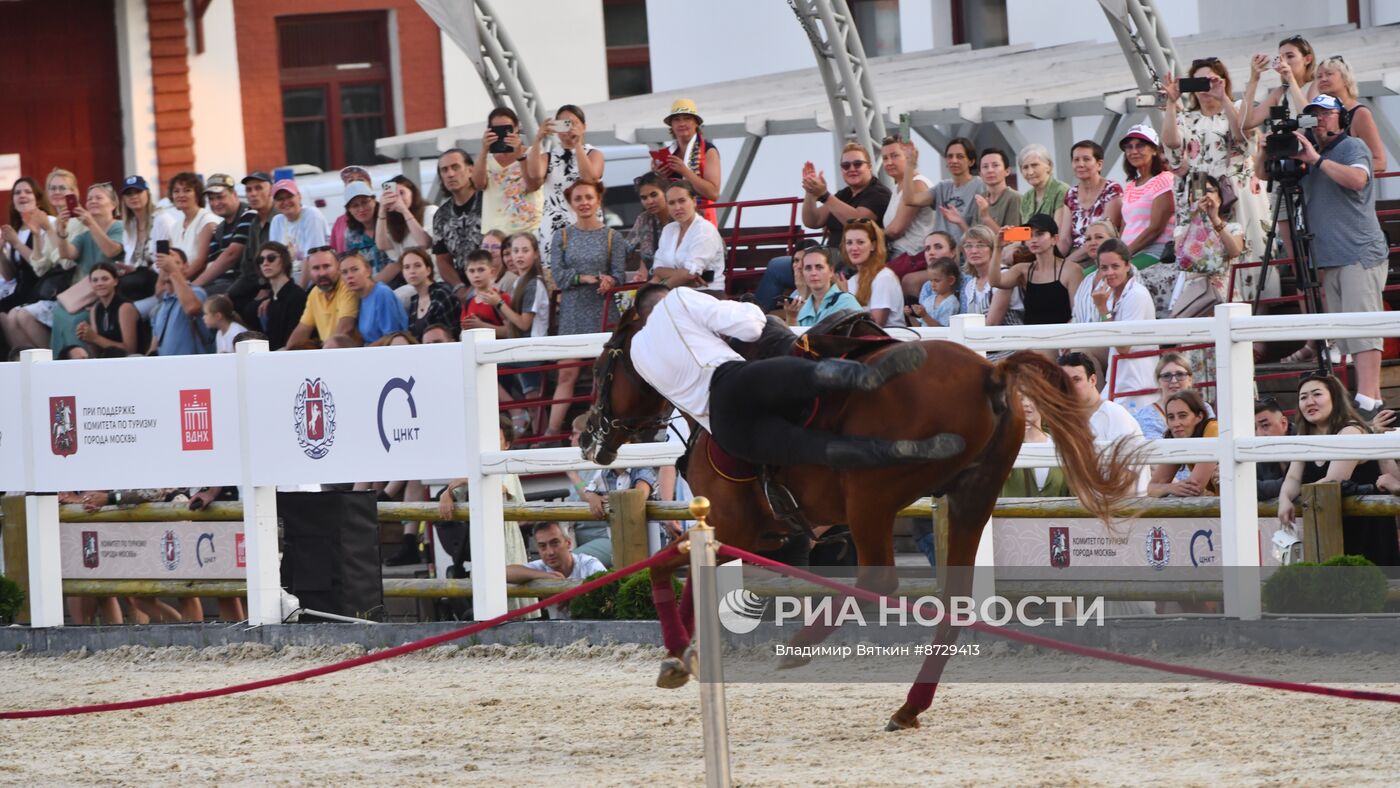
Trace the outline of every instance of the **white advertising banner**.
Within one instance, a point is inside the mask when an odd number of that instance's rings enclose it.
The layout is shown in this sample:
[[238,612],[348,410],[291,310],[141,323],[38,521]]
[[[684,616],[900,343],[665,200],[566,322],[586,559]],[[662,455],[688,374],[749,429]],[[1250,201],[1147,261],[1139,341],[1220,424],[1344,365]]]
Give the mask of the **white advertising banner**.
[[253,483],[260,485],[454,478],[466,475],[466,420],[463,405],[462,347],[454,343],[309,352],[263,353],[249,359],[249,410],[257,419],[252,435]]
[[29,422],[33,435],[34,491],[53,492],[69,490],[234,485],[241,480],[236,358],[231,355],[209,355],[43,362],[35,364],[31,372],[32,392]]
[[24,476],[25,458],[21,430],[23,422],[23,415],[18,405],[21,380],[20,363],[0,363],[0,391],[8,392],[11,399],[11,406],[0,408],[0,490],[11,492],[23,492],[25,487]]
[[241,522],[133,522],[129,523],[60,523],[60,551],[63,577],[69,579],[242,579],[246,577],[246,553]]

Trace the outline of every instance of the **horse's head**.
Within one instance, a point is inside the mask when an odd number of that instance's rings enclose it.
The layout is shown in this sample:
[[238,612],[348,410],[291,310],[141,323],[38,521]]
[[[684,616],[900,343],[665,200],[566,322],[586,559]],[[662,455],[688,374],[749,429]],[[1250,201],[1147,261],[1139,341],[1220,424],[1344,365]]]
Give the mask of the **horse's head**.
[[645,318],[634,306],[625,313],[594,365],[594,402],[587,415],[587,423],[580,439],[580,447],[585,458],[600,465],[610,465],[616,458],[618,448],[625,443],[651,439],[666,423],[666,416],[671,406],[658,392],[643,380],[632,364],[629,357],[632,339],[645,324]]

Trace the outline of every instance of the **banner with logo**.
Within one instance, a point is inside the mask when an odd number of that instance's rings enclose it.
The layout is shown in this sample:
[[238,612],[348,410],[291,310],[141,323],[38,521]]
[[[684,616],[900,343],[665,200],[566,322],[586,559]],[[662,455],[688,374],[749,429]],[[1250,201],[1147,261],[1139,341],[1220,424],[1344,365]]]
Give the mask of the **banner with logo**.
[[[1095,518],[993,518],[994,560],[998,567],[1014,568],[1008,576],[1023,579],[1054,578],[1056,571],[1073,568],[1126,568],[1151,570],[1206,568],[1218,575],[1222,555],[1220,521],[1216,518],[1144,518],[1116,523],[1112,530]],[[1270,539],[1279,526],[1278,518],[1258,518],[1264,566],[1278,566],[1270,547]]]
[[253,482],[260,485],[451,478],[465,476],[467,455],[461,347],[456,344],[429,345],[260,354],[250,361],[250,411],[259,418],[252,437]]
[[9,392],[11,399],[9,407],[0,408],[0,490],[20,492],[24,490],[24,466],[25,460],[21,430],[24,416],[18,406],[20,386],[20,363],[0,363],[0,391]]
[[246,578],[246,555],[242,522],[173,522],[133,523],[60,523],[60,548],[62,577],[70,579],[241,579]]
[[33,432],[35,491],[231,485],[241,481],[236,360],[232,355],[190,356],[42,362],[32,369],[30,428]]

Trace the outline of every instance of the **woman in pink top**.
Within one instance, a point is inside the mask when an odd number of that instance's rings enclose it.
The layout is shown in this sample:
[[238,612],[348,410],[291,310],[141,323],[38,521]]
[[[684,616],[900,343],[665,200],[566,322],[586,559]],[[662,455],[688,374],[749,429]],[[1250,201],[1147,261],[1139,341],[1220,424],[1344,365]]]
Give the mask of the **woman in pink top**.
[[1152,294],[1159,318],[1167,316],[1176,273],[1173,266],[1159,264],[1173,235],[1175,206],[1174,199],[1175,176],[1168,170],[1158,135],[1149,124],[1140,124],[1131,128],[1119,144],[1124,154],[1124,170],[1127,176],[1122,199],[1123,230],[1122,239],[1128,246],[1132,256],[1132,264],[1141,272],[1140,280]]

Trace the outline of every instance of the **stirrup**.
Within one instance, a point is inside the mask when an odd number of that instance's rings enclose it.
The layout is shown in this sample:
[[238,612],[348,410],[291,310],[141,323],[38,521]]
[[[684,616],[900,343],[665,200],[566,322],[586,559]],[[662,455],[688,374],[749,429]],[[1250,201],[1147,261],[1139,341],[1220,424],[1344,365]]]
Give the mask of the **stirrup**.
[[763,466],[760,474],[762,491],[775,519],[787,524],[790,530],[789,536],[807,535],[812,536],[813,532],[801,512],[800,506],[788,489],[776,481],[770,466]]

